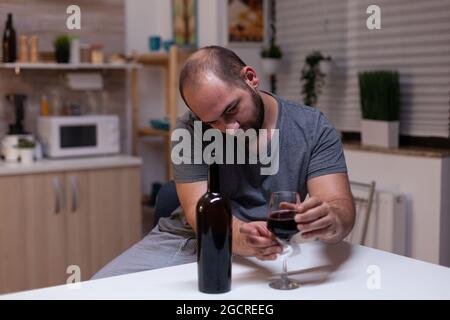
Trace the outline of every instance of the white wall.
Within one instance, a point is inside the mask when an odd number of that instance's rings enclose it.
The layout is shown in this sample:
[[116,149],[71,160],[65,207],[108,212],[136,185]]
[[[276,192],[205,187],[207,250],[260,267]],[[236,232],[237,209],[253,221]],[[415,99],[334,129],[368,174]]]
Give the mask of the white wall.
[[406,243],[407,255],[414,258],[450,266],[449,254],[450,246],[449,236],[450,232],[449,223],[450,219],[449,204],[450,185],[449,181],[450,177],[450,159],[433,158],[397,155],[364,151],[344,150],[351,180],[365,182],[376,181],[377,189],[404,193],[409,201],[406,231],[407,236]]
[[[148,36],[153,35],[159,35],[164,39],[170,39],[172,34],[171,21],[171,2],[166,0],[125,0],[126,49],[127,55],[133,52],[144,53],[148,52]],[[150,118],[163,117],[165,101],[164,86],[164,73],[157,67],[146,67],[139,71],[139,104],[140,108],[139,121],[141,125],[146,125]],[[226,1],[216,0],[198,0],[199,25],[198,38],[199,46],[212,45],[219,45],[226,46]],[[142,173],[142,189],[144,193],[148,193],[152,182],[165,180],[165,160],[162,140],[158,138],[146,138],[140,147],[144,162]],[[259,55],[260,47],[253,48],[232,48],[248,65],[252,65],[258,72],[262,69]],[[268,86],[267,77],[263,76],[261,88],[267,90]],[[179,106],[180,112],[184,110],[185,106]]]
[[442,194],[441,203],[441,216],[440,235],[440,239],[441,243],[448,244],[448,246],[441,246],[440,255],[440,259],[442,263],[447,266],[450,266],[450,162],[450,158],[445,158],[442,162],[442,175],[441,196]]

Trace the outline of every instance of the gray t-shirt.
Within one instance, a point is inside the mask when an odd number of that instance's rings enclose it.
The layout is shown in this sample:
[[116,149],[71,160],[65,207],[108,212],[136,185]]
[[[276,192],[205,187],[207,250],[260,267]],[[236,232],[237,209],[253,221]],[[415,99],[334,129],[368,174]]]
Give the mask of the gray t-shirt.
[[[340,139],[336,131],[326,118],[318,109],[297,104],[274,96],[278,102],[278,116],[276,126],[279,131],[279,168],[277,173],[273,175],[261,175],[262,164],[228,164],[220,165],[220,176],[221,192],[230,199],[234,215],[243,221],[266,220],[267,204],[272,192],[282,190],[297,191],[303,201],[307,194],[307,181],[312,178],[333,173],[346,173],[347,169]],[[200,164],[173,164],[175,182],[182,183],[201,181],[207,180],[207,166],[204,162]],[[186,128],[192,135],[194,131],[194,121],[198,120],[193,113],[188,111],[177,120],[177,128]],[[192,141],[192,156],[194,153],[194,141]],[[274,151],[269,149],[269,155]]]

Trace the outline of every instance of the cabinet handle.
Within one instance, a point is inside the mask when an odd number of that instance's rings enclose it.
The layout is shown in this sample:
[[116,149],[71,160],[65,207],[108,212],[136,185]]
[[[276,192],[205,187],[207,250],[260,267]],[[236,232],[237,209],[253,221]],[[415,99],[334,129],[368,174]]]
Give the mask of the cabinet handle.
[[75,176],[71,176],[70,180],[72,195],[72,201],[71,210],[72,212],[76,212],[78,209],[78,184],[77,177]]
[[59,214],[61,210],[63,197],[60,182],[58,177],[54,177],[53,180],[53,187],[55,198],[54,214]]

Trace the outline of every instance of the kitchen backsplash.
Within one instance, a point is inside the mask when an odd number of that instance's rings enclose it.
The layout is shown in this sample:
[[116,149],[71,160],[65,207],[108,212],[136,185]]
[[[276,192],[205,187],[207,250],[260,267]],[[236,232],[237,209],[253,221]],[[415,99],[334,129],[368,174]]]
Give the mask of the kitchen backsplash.
[[[79,0],[75,1],[65,0],[0,0],[0,21],[1,31],[4,27],[8,11],[13,14],[13,23],[15,27],[17,36],[21,34],[28,35],[36,35],[39,40],[39,49],[42,51],[48,51],[53,50],[53,42],[56,36],[63,33],[80,37],[80,42],[93,44],[98,43],[106,44],[104,49],[106,53],[124,52],[124,35],[125,31],[124,20],[124,0]],[[66,20],[69,15],[66,12],[68,6],[74,4],[79,5],[81,12],[81,30],[68,30],[66,26]]]
[[0,137],[6,134],[8,121],[7,117],[11,114],[7,108],[11,108],[11,103],[5,99],[5,95],[9,93],[21,93],[27,96],[25,103],[26,112],[25,119],[25,128],[35,134],[36,118],[40,113],[40,100],[42,95],[46,96],[49,102],[51,114],[58,115],[64,114],[67,107],[74,104],[80,106],[82,114],[118,114],[121,120],[122,141],[126,138],[125,126],[127,97],[126,92],[127,80],[125,70],[107,70],[99,71],[103,78],[103,90],[92,90],[74,91],[67,88],[66,81],[66,72],[62,71],[40,70],[21,70],[20,76],[15,76],[13,69],[0,69]]

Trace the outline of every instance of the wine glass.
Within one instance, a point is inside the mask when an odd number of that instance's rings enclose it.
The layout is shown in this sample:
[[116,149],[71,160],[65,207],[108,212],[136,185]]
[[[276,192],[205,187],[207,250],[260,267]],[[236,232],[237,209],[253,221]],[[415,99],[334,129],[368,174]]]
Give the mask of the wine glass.
[[[298,192],[284,191],[272,192],[270,200],[267,223],[268,229],[275,235],[277,240],[283,247],[285,252],[289,248],[291,237],[300,231],[297,228],[297,224],[294,219],[297,212],[295,210],[283,208],[283,204],[289,203],[294,204],[300,204],[300,198]],[[287,267],[287,253],[283,257],[283,271],[280,278],[270,283],[269,286],[275,289],[288,290],[299,288],[300,284],[298,281],[288,278]]]

